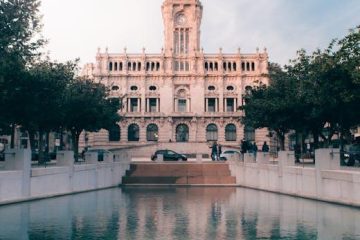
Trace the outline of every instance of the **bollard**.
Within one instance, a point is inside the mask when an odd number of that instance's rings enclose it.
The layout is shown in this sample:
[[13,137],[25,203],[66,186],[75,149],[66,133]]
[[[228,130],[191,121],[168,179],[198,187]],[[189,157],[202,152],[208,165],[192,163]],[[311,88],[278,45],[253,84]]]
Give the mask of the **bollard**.
[[197,163],[202,163],[202,154],[201,153],[197,153],[196,155],[196,159]]
[[156,162],[163,162],[164,160],[164,158],[162,154],[158,154],[157,157]]
[[104,163],[112,163],[114,160],[114,154],[112,153],[105,152],[104,155]]
[[56,155],[56,165],[59,166],[68,166],[70,167],[74,165],[74,152],[72,151],[58,151]]
[[88,164],[97,164],[98,162],[98,153],[96,152],[86,152],[85,155],[85,162]]
[[26,197],[30,196],[30,190],[31,162],[31,150],[27,149],[20,149],[16,150],[14,149],[10,149],[6,151],[5,152],[5,164],[4,168],[5,170],[22,171],[22,197]]

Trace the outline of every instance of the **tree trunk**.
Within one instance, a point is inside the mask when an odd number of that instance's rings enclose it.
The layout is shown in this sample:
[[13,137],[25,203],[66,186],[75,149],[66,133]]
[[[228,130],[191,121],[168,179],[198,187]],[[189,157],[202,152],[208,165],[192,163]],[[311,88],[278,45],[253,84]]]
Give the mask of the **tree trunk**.
[[280,150],[283,151],[285,150],[285,134],[279,131],[277,131],[277,136],[280,142]]
[[16,126],[17,125],[13,124],[11,126],[11,137],[10,144],[10,148],[13,149],[15,148],[15,134]]
[[31,130],[28,130],[29,139],[30,143],[30,147],[32,152],[35,152],[35,131]]
[[75,162],[78,162],[79,154],[79,150],[78,152],[79,146],[79,139],[81,132],[80,130],[80,132],[75,130],[72,130],[71,132],[73,147]]
[[39,164],[43,164],[44,162],[44,144],[43,137],[44,133],[43,130],[39,130],[39,144],[38,155],[39,159],[38,160]]

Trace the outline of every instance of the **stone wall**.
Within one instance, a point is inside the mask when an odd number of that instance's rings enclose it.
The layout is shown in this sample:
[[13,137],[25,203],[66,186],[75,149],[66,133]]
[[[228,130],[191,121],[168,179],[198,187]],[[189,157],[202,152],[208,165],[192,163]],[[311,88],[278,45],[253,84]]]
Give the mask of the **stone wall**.
[[278,163],[268,161],[269,158],[263,153],[258,153],[257,160],[259,161],[255,161],[249,156],[245,156],[245,161],[234,160],[230,161],[230,168],[233,176],[236,176],[237,185],[262,190],[325,201],[355,206],[360,206],[360,172],[355,169],[345,168],[340,167],[340,154],[338,149],[320,149],[316,151],[316,162],[315,166],[295,166],[294,156],[293,152],[279,152]]
[[125,156],[104,156],[104,162],[98,162],[93,160],[97,158],[97,153],[93,153],[86,156],[85,162],[80,165],[74,163],[73,152],[58,152],[56,166],[31,168],[31,154],[30,150],[11,150],[6,153],[6,159],[3,171],[0,171],[0,205],[8,203],[17,202],[41,198],[57,196],[74,193],[95,190],[117,186],[121,184],[122,178],[129,167],[130,160]]

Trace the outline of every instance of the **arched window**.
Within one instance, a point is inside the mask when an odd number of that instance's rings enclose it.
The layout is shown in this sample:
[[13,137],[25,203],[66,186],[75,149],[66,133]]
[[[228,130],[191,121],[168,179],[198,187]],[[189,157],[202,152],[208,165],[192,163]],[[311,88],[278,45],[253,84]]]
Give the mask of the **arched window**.
[[114,71],[117,71],[118,69],[118,64],[119,63],[115,62],[114,67]]
[[242,62],[241,65],[242,71],[245,71],[246,70],[245,63],[246,62]]
[[151,124],[147,126],[147,141],[158,141],[158,126],[154,124]]
[[232,70],[231,67],[231,62],[228,62],[228,70],[231,71]]
[[148,61],[146,64],[146,71],[149,71],[150,69],[150,63]]
[[151,62],[151,71],[154,71],[155,67],[155,63],[153,62]]
[[255,141],[255,130],[254,128],[249,126],[245,126],[244,129],[244,134],[245,140],[251,142]]
[[121,137],[120,138],[121,134],[121,130],[120,127],[116,124],[114,125],[110,128],[108,129],[109,135],[109,141],[112,142],[116,142],[120,141]]
[[213,71],[213,64],[214,63],[210,62],[209,67],[210,67],[210,71]]
[[225,61],[223,64],[223,67],[224,71],[227,71],[227,65]]
[[139,126],[136,124],[131,124],[128,128],[128,141],[139,141]]
[[136,71],[136,62],[133,62],[133,69],[131,70]]
[[119,64],[119,71],[122,71],[123,69],[123,63],[121,61]]
[[215,71],[218,71],[218,64],[219,63],[215,62]]
[[156,64],[156,71],[159,71],[160,69],[160,63],[158,61]]
[[254,71],[255,71],[255,63],[253,61],[251,64],[251,70]]
[[250,71],[250,62],[247,62],[246,65],[246,70],[249,71]]
[[233,70],[236,71],[237,71],[237,66],[236,62],[233,62]]
[[206,131],[206,140],[209,141],[217,141],[218,139],[218,129],[216,125],[215,124],[211,124],[207,126]]
[[205,62],[205,70],[208,71],[208,62]]
[[109,64],[109,71],[112,71],[113,69],[113,63],[111,61]]
[[228,124],[225,128],[225,140],[228,141],[236,141],[236,126],[233,124]]
[[141,71],[141,64],[142,63],[138,62],[138,71]]
[[181,124],[177,126],[176,131],[176,141],[179,142],[188,142],[189,140],[189,130],[188,126],[184,124]]
[[128,62],[128,71],[131,71],[131,62]]

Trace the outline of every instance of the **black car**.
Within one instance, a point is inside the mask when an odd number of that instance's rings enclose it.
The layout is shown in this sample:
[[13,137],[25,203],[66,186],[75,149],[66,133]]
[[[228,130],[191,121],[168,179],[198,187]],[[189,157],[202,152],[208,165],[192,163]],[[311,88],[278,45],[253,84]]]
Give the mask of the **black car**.
[[346,146],[343,153],[343,160],[345,164],[345,165],[350,166],[354,166],[356,161],[360,162],[360,144],[354,144],[352,145]]
[[187,157],[185,155],[177,153],[171,150],[158,150],[151,156],[151,160],[154,161],[156,160],[158,155],[163,155],[164,162],[165,161],[187,161]]

